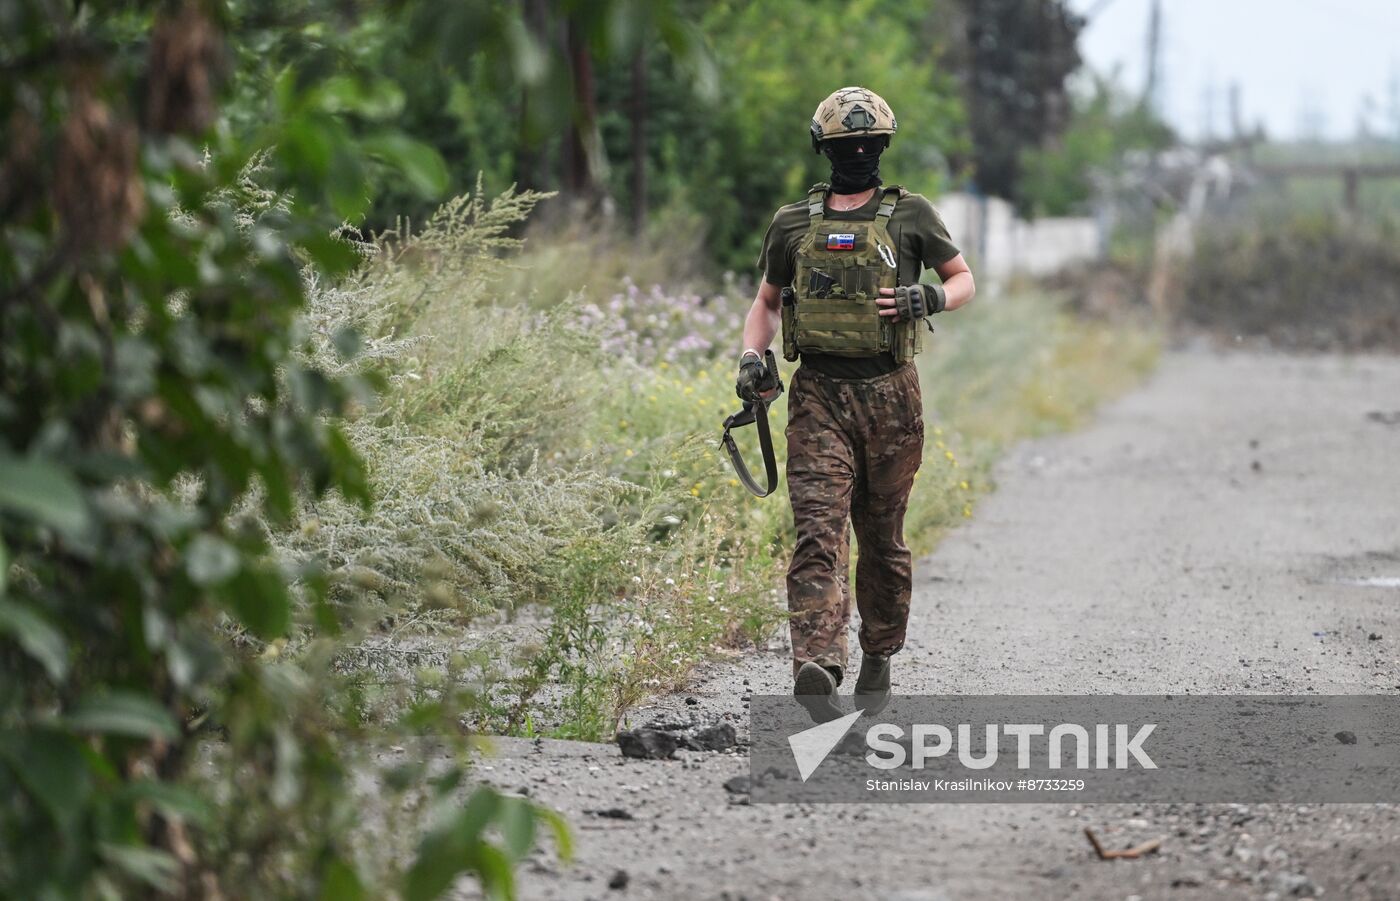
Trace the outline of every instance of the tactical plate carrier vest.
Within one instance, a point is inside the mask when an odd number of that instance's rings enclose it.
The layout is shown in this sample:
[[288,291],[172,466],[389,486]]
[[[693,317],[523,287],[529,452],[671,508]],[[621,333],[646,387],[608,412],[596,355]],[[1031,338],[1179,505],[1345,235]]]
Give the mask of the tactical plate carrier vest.
[[896,185],[885,188],[874,220],[825,222],[824,205],[829,186],[823,183],[813,186],[808,195],[810,227],[797,248],[793,290],[784,294],[782,313],[784,359],[795,361],[803,351],[847,357],[868,357],[890,352],[900,364],[912,359],[922,346],[916,323],[894,322],[878,315],[878,289],[896,287],[898,278],[896,247],[888,232],[888,223],[903,190]]

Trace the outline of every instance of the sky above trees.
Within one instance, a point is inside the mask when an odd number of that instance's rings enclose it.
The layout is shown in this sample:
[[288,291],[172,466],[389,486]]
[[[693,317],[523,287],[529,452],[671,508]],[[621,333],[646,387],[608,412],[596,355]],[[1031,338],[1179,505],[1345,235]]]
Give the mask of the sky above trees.
[[[1370,130],[1400,141],[1400,49],[1394,38],[1400,31],[1400,4],[1377,0],[1185,0],[1162,2],[1161,112],[1180,133],[1193,138],[1212,132],[1217,138],[1229,134],[1229,91],[1232,81],[1240,85],[1242,117],[1247,128],[1261,121],[1271,137],[1287,139],[1320,135],[1333,140],[1356,136],[1359,117],[1367,120]],[[1071,0],[1074,10],[1093,17],[1080,40],[1081,51],[1094,69],[1106,73],[1122,65],[1124,84],[1141,90],[1146,69],[1148,25],[1152,0]]]

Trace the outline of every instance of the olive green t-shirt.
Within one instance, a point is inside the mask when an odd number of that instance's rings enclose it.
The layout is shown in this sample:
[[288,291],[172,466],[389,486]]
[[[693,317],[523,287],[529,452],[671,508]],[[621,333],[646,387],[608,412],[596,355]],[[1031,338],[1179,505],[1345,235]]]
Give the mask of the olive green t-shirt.
[[[888,230],[897,250],[898,284],[909,285],[918,282],[923,269],[941,265],[959,254],[959,249],[953,244],[943,221],[932,203],[921,194],[911,193],[900,198],[890,219]],[[795,275],[797,248],[810,226],[806,199],[779,208],[765,234],[758,264],[763,269],[765,281],[781,287],[791,286]],[[820,373],[837,378],[865,378],[885,374],[898,368],[891,353],[863,359],[811,353],[802,355],[802,364]],[[864,206],[848,211],[833,211],[828,203],[823,216],[830,221],[874,220],[883,192],[878,188]]]

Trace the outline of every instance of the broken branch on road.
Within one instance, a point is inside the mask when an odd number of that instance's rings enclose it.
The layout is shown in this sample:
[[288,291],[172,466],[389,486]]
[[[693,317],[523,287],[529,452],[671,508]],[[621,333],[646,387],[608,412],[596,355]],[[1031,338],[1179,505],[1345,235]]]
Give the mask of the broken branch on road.
[[1136,859],[1158,851],[1162,843],[1162,839],[1153,839],[1132,847],[1124,849],[1105,849],[1091,828],[1085,826],[1084,833],[1100,860],[1125,859]]

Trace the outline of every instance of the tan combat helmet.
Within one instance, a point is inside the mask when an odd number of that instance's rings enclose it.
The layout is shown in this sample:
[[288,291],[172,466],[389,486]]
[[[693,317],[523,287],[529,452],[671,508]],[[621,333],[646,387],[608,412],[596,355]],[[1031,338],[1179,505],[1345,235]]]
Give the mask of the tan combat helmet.
[[897,129],[897,121],[889,105],[878,94],[858,86],[848,86],[833,92],[818,107],[811,121],[811,133],[813,148],[819,152],[821,141],[834,138],[873,134],[893,136]]

